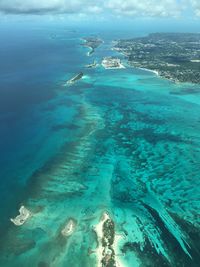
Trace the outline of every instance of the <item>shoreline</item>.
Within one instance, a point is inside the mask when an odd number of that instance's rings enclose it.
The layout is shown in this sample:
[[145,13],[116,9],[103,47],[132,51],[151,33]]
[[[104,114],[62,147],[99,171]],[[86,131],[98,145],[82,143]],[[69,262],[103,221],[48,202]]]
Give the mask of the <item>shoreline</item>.
[[125,69],[125,67],[122,63],[120,58],[119,60],[119,58],[110,56],[111,57],[104,57],[101,63],[102,66],[106,69]]
[[[160,75],[159,71],[155,70],[153,70],[143,67],[137,67],[130,64],[128,60],[127,59],[127,63],[129,67],[133,67],[133,68],[142,70],[148,72],[150,72],[161,78],[164,78],[172,82],[178,83],[178,81],[174,81],[170,79],[168,79]],[[121,51],[118,50],[117,47],[112,47],[111,50],[115,51],[120,54],[124,56],[126,59],[127,55]]]
[[101,260],[102,262],[102,258],[103,250],[104,249],[102,244],[103,232],[103,225],[104,223],[109,217],[107,212],[104,212],[100,219],[99,223],[94,227],[94,230],[97,236],[98,246],[96,250],[97,262],[97,267],[102,267]]
[[[94,230],[97,236],[98,246],[95,251],[97,259],[97,267],[110,266],[109,263],[111,259],[113,263],[113,266],[120,267],[126,267],[121,262],[119,254],[117,253],[119,249],[118,246],[121,239],[124,238],[122,234],[117,234],[114,229],[114,231],[113,235],[108,238],[106,230],[106,224],[109,224],[108,228],[109,230],[112,224],[114,228],[114,223],[110,217],[108,212],[104,212],[101,217],[98,223],[94,226]],[[111,238],[114,241],[111,243],[109,243]]]
[[84,46],[90,49],[91,50],[87,52],[87,56],[91,56],[94,52],[94,48],[93,48],[89,46]]
[[126,237],[121,234],[119,234],[115,233],[114,243],[113,244],[113,248],[115,252],[116,262],[116,267],[126,267],[122,262],[120,258],[120,255],[117,253],[119,249],[118,247],[119,243],[122,239],[126,239],[124,238]]
[[141,67],[135,67],[138,69],[142,70],[156,74],[157,76],[161,77],[159,73],[159,71],[149,69]]
[[[149,69],[140,67],[137,67],[131,66],[137,69],[144,70],[142,71],[150,72],[154,74],[158,77],[165,80],[169,81],[175,84],[185,84],[185,82],[180,82],[179,80],[171,79],[173,78],[168,78],[164,76],[162,76],[159,72],[159,71]],[[194,83],[191,84],[195,85]]]
[[[115,51],[120,54],[123,55],[126,60],[128,65],[131,67],[149,72],[152,72],[153,73],[160,78],[163,79],[167,80],[175,84],[184,84],[199,85],[199,83],[195,83],[187,81],[188,82],[177,80],[179,79],[165,77],[164,75],[160,74],[160,71],[158,70],[153,70],[143,67],[138,67],[130,64],[130,63],[127,58],[127,53],[126,55],[123,51],[119,51],[118,47],[113,46],[111,49],[111,50]],[[116,44],[118,43],[117,41]]]
[[121,64],[117,67],[108,67],[104,65],[106,64],[100,64],[106,69],[125,69],[126,67],[122,64]]
[[66,85],[70,85],[73,84],[79,80],[81,80],[84,76],[85,75],[81,72],[79,73],[70,79],[66,82]]
[[76,223],[75,220],[71,219],[69,219],[69,220],[66,224],[64,228],[61,230],[61,234],[66,237],[71,236],[74,232],[76,227]]
[[95,37],[93,38],[89,37],[87,38],[81,38],[81,41],[83,41],[83,44],[82,45],[87,48],[89,49],[89,50],[86,55],[89,56],[91,56],[99,46],[103,43],[105,42],[99,38],[95,38]]
[[19,210],[19,216],[18,214],[15,218],[11,218],[10,220],[14,225],[19,226],[23,225],[31,216],[32,215],[30,211],[24,206],[22,205]]
[[83,42],[82,46],[88,48],[89,50],[86,55],[89,56],[91,56],[94,52],[95,51],[94,48],[88,45],[87,44],[87,40],[83,38],[81,38],[79,39]]

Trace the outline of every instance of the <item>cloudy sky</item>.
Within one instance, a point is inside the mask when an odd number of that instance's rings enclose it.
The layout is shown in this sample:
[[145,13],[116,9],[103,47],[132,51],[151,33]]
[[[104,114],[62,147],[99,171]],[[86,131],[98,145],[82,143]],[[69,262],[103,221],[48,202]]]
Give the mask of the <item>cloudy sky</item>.
[[90,14],[95,15],[101,16],[106,14],[111,15],[123,17],[123,16],[135,18],[136,17],[180,17],[184,15],[200,19],[200,0],[0,0],[0,12],[4,14],[59,14],[90,15]]

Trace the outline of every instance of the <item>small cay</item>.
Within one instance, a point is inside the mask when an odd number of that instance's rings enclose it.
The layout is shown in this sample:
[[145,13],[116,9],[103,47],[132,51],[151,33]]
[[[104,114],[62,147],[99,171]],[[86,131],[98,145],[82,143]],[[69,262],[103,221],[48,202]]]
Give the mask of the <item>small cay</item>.
[[95,61],[92,63],[84,66],[87,68],[96,68],[98,65],[99,64]]
[[75,220],[71,219],[69,219],[69,220],[63,229],[62,228],[61,234],[66,237],[69,236],[71,236],[73,233],[75,229],[76,225],[76,224]]
[[21,206],[19,210],[19,212],[20,214],[13,219],[12,218],[10,219],[12,223],[13,222],[16,226],[20,226],[22,225],[30,218],[31,214],[31,213],[28,209],[23,206]]
[[82,79],[82,78],[84,74],[81,72],[79,73],[69,80],[68,79],[67,84],[72,84],[81,79]]

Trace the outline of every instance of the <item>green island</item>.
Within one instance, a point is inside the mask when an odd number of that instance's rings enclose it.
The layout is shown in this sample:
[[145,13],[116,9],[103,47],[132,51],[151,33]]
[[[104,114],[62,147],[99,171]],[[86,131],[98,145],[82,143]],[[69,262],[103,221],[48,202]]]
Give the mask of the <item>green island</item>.
[[[97,225],[95,225],[94,229],[96,233],[97,237],[98,244],[97,248],[95,252],[97,257],[97,267],[122,267],[124,266],[118,257],[119,255],[119,250],[118,246],[120,241],[123,237],[121,234],[117,234],[115,230],[115,223],[108,213],[104,212],[100,220]],[[90,250],[89,254],[93,253]]]
[[116,266],[115,257],[115,252],[112,246],[113,246],[115,235],[115,228],[114,223],[109,217],[103,224],[103,232],[102,245],[104,249],[103,250],[102,266],[107,267],[114,267]]
[[155,72],[160,76],[171,80],[175,82],[187,82],[196,84],[200,83],[200,33],[154,33],[144,37],[136,38],[124,40],[119,40],[115,45],[114,49],[123,54],[127,58],[130,65],[134,67],[147,69]]

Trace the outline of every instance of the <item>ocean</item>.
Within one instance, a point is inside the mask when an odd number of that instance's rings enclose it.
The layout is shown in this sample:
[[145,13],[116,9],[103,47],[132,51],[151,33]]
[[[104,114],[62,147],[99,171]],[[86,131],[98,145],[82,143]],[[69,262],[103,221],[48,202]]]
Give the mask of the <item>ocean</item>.
[[[200,254],[199,238],[200,179],[199,180],[200,148],[200,104],[199,85],[185,84],[176,84],[147,71],[131,68],[124,62],[126,69],[105,70],[102,66],[92,69],[86,69],[85,65],[95,60],[100,63],[103,57],[112,55],[123,56],[112,50],[113,40],[147,34],[149,32],[135,32],[131,30],[110,32],[97,29],[79,29],[67,27],[44,28],[39,26],[30,28],[2,30],[0,49],[1,60],[0,65],[0,198],[0,266],[9,267],[60,267],[64,266],[77,267],[97,266],[96,250],[98,246],[97,238],[94,228],[105,211],[109,213],[115,224],[115,232],[122,237],[117,246],[116,257],[121,266],[136,267],[189,266],[194,267],[199,266]],[[82,38],[92,35],[102,38],[104,42],[91,57],[87,56],[88,49],[84,47]],[[18,210],[22,204],[33,214],[23,226],[15,226],[9,219],[18,216]],[[60,232],[71,217],[77,224],[74,233],[68,237],[63,237]],[[66,86],[66,81],[82,70],[84,78],[70,86]]]

